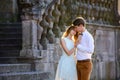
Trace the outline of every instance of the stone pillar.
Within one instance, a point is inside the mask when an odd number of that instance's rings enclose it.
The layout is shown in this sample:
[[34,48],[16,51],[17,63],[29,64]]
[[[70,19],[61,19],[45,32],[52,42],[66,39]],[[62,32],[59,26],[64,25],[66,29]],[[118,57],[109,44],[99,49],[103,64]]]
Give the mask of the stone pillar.
[[120,3],[119,5],[120,1],[120,0],[118,0],[118,12],[120,16]]
[[23,42],[22,49],[20,53],[20,56],[24,57],[37,58],[41,58],[40,50],[38,50],[37,43],[37,25],[35,20],[24,20],[26,21],[22,21],[22,27],[23,33],[22,31],[23,37]]
[[[120,0],[118,0],[118,13],[120,17]],[[120,25],[120,21],[119,19],[119,23]]]

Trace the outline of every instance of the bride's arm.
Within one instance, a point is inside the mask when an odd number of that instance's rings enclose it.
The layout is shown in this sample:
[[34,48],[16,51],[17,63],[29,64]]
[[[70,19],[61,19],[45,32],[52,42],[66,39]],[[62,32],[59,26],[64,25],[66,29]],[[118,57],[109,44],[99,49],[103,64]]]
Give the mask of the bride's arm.
[[73,48],[70,50],[67,49],[66,44],[63,38],[62,40],[61,38],[60,42],[63,49],[69,57],[73,52],[74,52],[75,48]]
[[79,37],[75,40],[74,44],[76,48],[79,43],[80,45],[81,40],[81,36],[77,36]]

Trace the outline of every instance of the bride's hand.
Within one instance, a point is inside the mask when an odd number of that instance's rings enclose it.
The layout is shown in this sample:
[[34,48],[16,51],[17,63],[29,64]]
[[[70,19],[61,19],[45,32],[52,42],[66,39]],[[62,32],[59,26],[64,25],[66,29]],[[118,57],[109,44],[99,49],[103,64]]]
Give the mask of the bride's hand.
[[75,49],[77,46],[77,44],[74,44]]
[[76,48],[79,43],[78,39],[74,44],[75,48]]

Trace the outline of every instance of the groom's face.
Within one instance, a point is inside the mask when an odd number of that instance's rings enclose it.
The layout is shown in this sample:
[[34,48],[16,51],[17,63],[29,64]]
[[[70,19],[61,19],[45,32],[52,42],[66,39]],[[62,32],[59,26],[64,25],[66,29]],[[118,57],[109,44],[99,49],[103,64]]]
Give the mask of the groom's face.
[[83,32],[83,27],[84,27],[81,23],[80,25],[75,27],[77,27],[76,31],[77,29],[77,32]]

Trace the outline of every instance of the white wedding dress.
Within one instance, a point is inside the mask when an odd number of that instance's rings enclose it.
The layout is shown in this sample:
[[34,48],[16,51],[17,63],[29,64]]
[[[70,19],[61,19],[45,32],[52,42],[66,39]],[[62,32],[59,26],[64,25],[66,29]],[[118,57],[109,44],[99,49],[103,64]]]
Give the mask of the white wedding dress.
[[[72,53],[69,57],[64,51],[63,49],[63,53],[59,61],[56,73],[55,80],[77,80],[77,73],[76,68],[76,64],[74,56],[74,53]],[[66,46],[68,50],[72,49],[74,46],[74,45],[73,41],[67,38],[64,38],[66,45]]]

